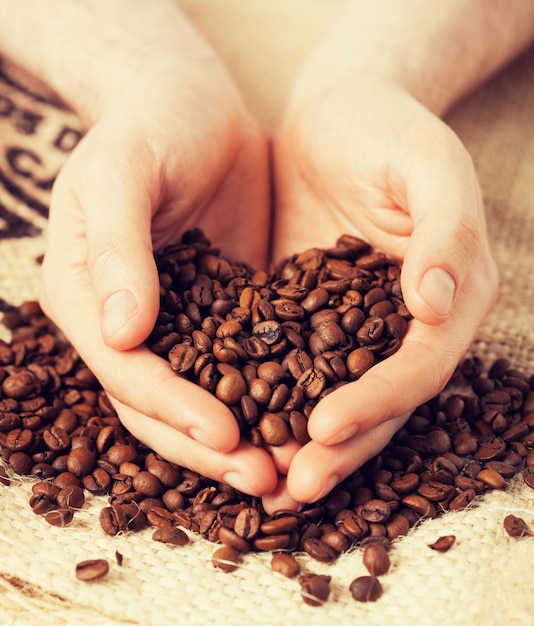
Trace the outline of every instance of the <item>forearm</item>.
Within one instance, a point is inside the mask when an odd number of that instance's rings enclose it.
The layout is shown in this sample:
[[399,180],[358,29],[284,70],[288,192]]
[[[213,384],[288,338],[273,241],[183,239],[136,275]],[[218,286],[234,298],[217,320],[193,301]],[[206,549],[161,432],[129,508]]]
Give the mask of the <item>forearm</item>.
[[39,78],[53,89],[75,110],[88,121],[93,121],[112,99],[128,82],[144,72],[174,73],[181,63],[217,65],[214,53],[172,2],[140,0],[114,0],[110,2],[98,0],[0,0],[0,53]]
[[454,103],[522,52],[534,39],[534,2],[527,0],[447,0],[440,2],[424,0],[350,0],[333,29],[311,57],[297,84],[297,93],[309,93],[325,87],[328,82],[362,72],[393,79],[435,113],[441,115]]

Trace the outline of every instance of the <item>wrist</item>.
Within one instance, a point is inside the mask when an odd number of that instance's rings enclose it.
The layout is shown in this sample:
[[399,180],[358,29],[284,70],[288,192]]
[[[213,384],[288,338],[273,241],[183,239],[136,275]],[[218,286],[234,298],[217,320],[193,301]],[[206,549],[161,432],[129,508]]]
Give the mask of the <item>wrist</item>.
[[402,88],[438,116],[442,116],[451,106],[526,48],[534,39],[534,3],[529,0],[516,0],[513,6],[500,0],[489,4],[483,0],[449,0],[443,3],[430,3],[426,0],[405,0],[401,2],[352,0],[346,6],[340,17],[326,37],[312,53],[304,66],[295,86],[294,96],[297,100],[314,92],[323,91],[333,82],[356,79],[363,75],[378,77]]
[[98,0],[41,0],[37,5],[31,0],[0,0],[0,12],[3,16],[0,26],[0,53],[45,83],[88,124],[93,123],[130,85],[142,79],[148,82],[150,77],[167,76],[178,84],[188,81],[195,71],[210,77],[225,74],[213,50],[186,19],[174,2],[162,0],[155,4],[138,3],[133,11],[129,0],[115,0],[111,3],[103,3]]

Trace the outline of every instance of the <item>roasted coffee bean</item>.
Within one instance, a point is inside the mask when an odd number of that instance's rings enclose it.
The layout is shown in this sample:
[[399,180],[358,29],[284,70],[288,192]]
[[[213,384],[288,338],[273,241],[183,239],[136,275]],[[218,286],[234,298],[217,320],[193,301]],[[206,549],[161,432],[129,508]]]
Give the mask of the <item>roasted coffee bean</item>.
[[407,507],[413,510],[421,516],[427,518],[432,518],[436,517],[437,512],[435,507],[430,501],[423,497],[419,495],[415,494],[409,494],[402,499],[402,503]]
[[272,555],[271,566],[272,571],[279,573],[287,578],[294,578],[300,574],[301,567],[297,560],[292,555],[281,553],[277,553]]
[[280,534],[276,535],[270,535],[263,537],[256,537],[253,541],[253,545],[256,550],[273,552],[274,551],[283,550],[287,549],[290,544],[291,538],[291,534]]
[[95,461],[95,455],[92,450],[84,447],[76,448],[70,450],[67,459],[67,470],[76,476],[82,478],[87,475],[90,474],[94,467]]
[[441,552],[445,552],[449,550],[455,542],[456,538],[454,535],[445,535],[447,536],[442,536],[438,538],[435,542],[429,545],[430,548],[436,551]]
[[26,475],[30,474],[33,466],[33,462],[31,457],[25,452],[17,451],[10,454],[8,459],[8,463],[12,470],[16,473],[22,475]]
[[156,541],[177,546],[183,546],[189,544],[189,537],[184,531],[179,528],[172,526],[165,526],[156,529],[151,538]]
[[372,576],[380,576],[387,573],[390,567],[390,559],[387,550],[379,543],[374,543],[367,546],[363,553],[363,563]]
[[238,512],[234,522],[233,529],[236,534],[244,539],[249,540],[254,538],[259,533],[261,522],[261,516],[258,510],[252,507],[246,507]]
[[510,514],[505,517],[503,522],[504,528],[508,535],[515,538],[521,538],[525,536],[533,534],[526,523],[523,518]]
[[301,575],[298,580],[301,587],[301,595],[304,602],[309,605],[314,606],[320,606],[326,602],[330,594],[330,588],[331,576],[308,573],[307,574]]
[[168,353],[168,358],[172,368],[174,370],[179,374],[183,374],[189,371],[193,367],[199,352],[196,347],[184,344],[175,344]]
[[351,351],[347,357],[347,369],[352,380],[358,379],[375,364],[375,356],[370,350],[365,347],[361,347]]
[[383,590],[381,583],[375,576],[369,575],[371,576],[361,576],[353,580],[350,585],[349,588],[353,598],[357,601],[362,602],[373,602],[377,600],[382,596]]
[[11,480],[7,474],[5,467],[2,465],[0,465],[0,484],[5,485],[3,486],[8,486],[11,484]]
[[44,515],[50,511],[58,508],[56,500],[48,495],[44,493],[35,493],[29,498],[29,503],[34,513],[38,515]]
[[303,541],[303,549],[314,559],[320,562],[331,563],[337,559],[338,553],[329,545],[320,539],[316,538],[309,538]]
[[63,527],[69,525],[73,518],[73,511],[70,509],[58,509],[51,511],[45,515],[45,519],[50,525],[59,527]]
[[89,474],[83,475],[82,482],[83,486],[86,490],[95,495],[102,495],[108,492],[111,485],[111,476],[102,468],[97,467]]
[[485,484],[489,487],[493,489],[504,489],[506,485],[506,481],[503,476],[494,470],[490,469],[482,469],[477,475],[477,480],[479,480]]
[[235,571],[239,567],[240,559],[239,552],[228,546],[223,546],[215,551],[212,556],[212,563],[214,567],[222,570],[223,572],[228,573]]
[[267,412],[260,418],[259,425],[259,429],[264,442],[269,445],[276,446],[280,446],[286,443],[289,438],[289,429],[286,421],[281,416],[279,413],[271,413]]
[[250,546],[248,542],[232,530],[224,526],[220,525],[218,528],[218,538],[220,542],[232,548],[238,552],[238,553],[245,554],[250,551]]
[[70,509],[77,510],[83,507],[85,500],[83,489],[77,485],[68,485],[60,490],[56,497],[57,505],[59,509]]
[[378,499],[372,499],[362,506],[360,513],[364,520],[368,522],[386,522],[391,513],[391,509],[388,503]]
[[54,425],[43,432],[43,439],[47,447],[54,452],[60,452],[68,449],[71,442],[69,434],[62,428]]
[[103,531],[110,536],[116,536],[117,534],[126,530],[128,526],[128,519],[126,514],[120,506],[113,507],[112,505],[108,507],[105,507],[101,510],[99,518],[100,524]]
[[77,579],[86,582],[92,582],[101,579],[106,576],[109,570],[109,564],[107,560],[103,559],[92,559],[83,561],[76,564],[75,573]]

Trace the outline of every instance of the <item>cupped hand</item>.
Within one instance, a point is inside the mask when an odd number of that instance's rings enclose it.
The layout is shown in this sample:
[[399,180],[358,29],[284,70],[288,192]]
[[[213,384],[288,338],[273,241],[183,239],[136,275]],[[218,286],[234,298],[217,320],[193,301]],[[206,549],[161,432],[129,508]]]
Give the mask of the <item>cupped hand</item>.
[[[333,81],[328,88],[294,100],[274,141],[276,212],[274,236],[274,255],[279,258],[308,247],[331,246],[342,232],[357,235],[402,263],[401,284],[405,301],[414,318],[398,352],[371,368],[358,380],[344,386],[322,399],[311,413],[308,426],[312,441],[303,447],[278,452],[278,466],[287,469],[287,491],[278,493],[277,498],[311,503],[327,494],[335,485],[387,445],[413,409],[443,389],[497,296],[497,273],[488,245],[481,193],[469,155],[454,132],[401,87],[382,77],[362,74]],[[276,509],[276,497],[269,506]]]
[[172,65],[165,50],[164,70],[159,69],[157,56],[152,69],[146,57],[138,74],[129,68],[113,90],[108,89],[96,119],[59,174],[52,194],[47,247],[42,270],[41,303],[46,314],[60,327],[107,391],[121,419],[132,434],[168,459],[256,496],[274,489],[277,474],[268,453],[240,442],[238,426],[230,410],[206,391],[176,375],[168,362],[151,352],[143,343],[153,328],[159,311],[159,283],[153,252],[179,240],[183,231],[200,226],[211,240],[227,256],[259,266],[265,265],[269,219],[268,147],[264,133],[249,116],[233,84],[209,52]]

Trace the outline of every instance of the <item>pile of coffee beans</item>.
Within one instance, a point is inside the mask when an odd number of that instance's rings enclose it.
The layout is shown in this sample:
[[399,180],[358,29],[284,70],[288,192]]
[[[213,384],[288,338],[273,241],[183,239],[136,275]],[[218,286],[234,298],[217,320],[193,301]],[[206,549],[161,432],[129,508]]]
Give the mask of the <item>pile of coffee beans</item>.
[[212,393],[232,410],[244,436],[255,445],[283,445],[292,436],[301,444],[308,442],[307,417],[317,402],[339,386],[358,378],[376,362],[396,352],[405,333],[410,315],[402,299],[399,266],[358,238],[344,235],[331,250],[311,249],[286,260],[272,276],[223,259],[199,229],[185,233],[181,244],[168,247],[157,259],[161,289],[160,313],[149,343],[152,350],[168,360],[174,370]]
[[[211,562],[225,573],[234,570],[247,552],[271,552],[272,570],[300,582],[303,601],[314,606],[328,600],[330,577],[302,571],[297,556],[303,552],[318,562],[331,563],[350,548],[360,546],[369,576],[354,580],[349,591],[358,601],[374,601],[383,593],[379,578],[388,572],[390,544],[421,520],[466,507],[487,490],[504,488],[508,480],[521,472],[525,483],[534,489],[534,377],[513,367],[506,359],[498,359],[486,369],[478,358],[466,359],[458,368],[453,387],[418,408],[385,449],[342,482],[330,495],[298,512],[282,510],[267,516],[259,500],[167,461],[138,441],[123,427],[99,383],[68,342],[33,301],[5,313],[3,322],[11,331],[11,341],[0,343],[0,456],[10,471],[0,465],[0,485],[9,485],[13,474],[35,477],[29,505],[51,525],[67,526],[84,504],[87,493],[108,498],[100,513],[101,530],[111,536],[153,527],[153,539],[174,546],[188,545],[192,532],[218,545]],[[401,298],[398,268],[358,239],[343,236],[330,250],[312,249],[291,258],[270,275],[224,260],[199,231],[192,231],[157,258],[161,282],[161,311],[148,345],[178,372],[213,393],[232,410],[244,436],[257,445],[281,445],[291,435],[304,444],[307,440],[307,416],[317,401],[336,388],[360,377],[370,366],[396,352],[411,318]],[[105,568],[100,562],[82,567],[77,576],[98,579]],[[530,531],[511,517],[505,524],[510,537],[530,535]],[[452,540],[443,537],[436,548],[443,551]]]

